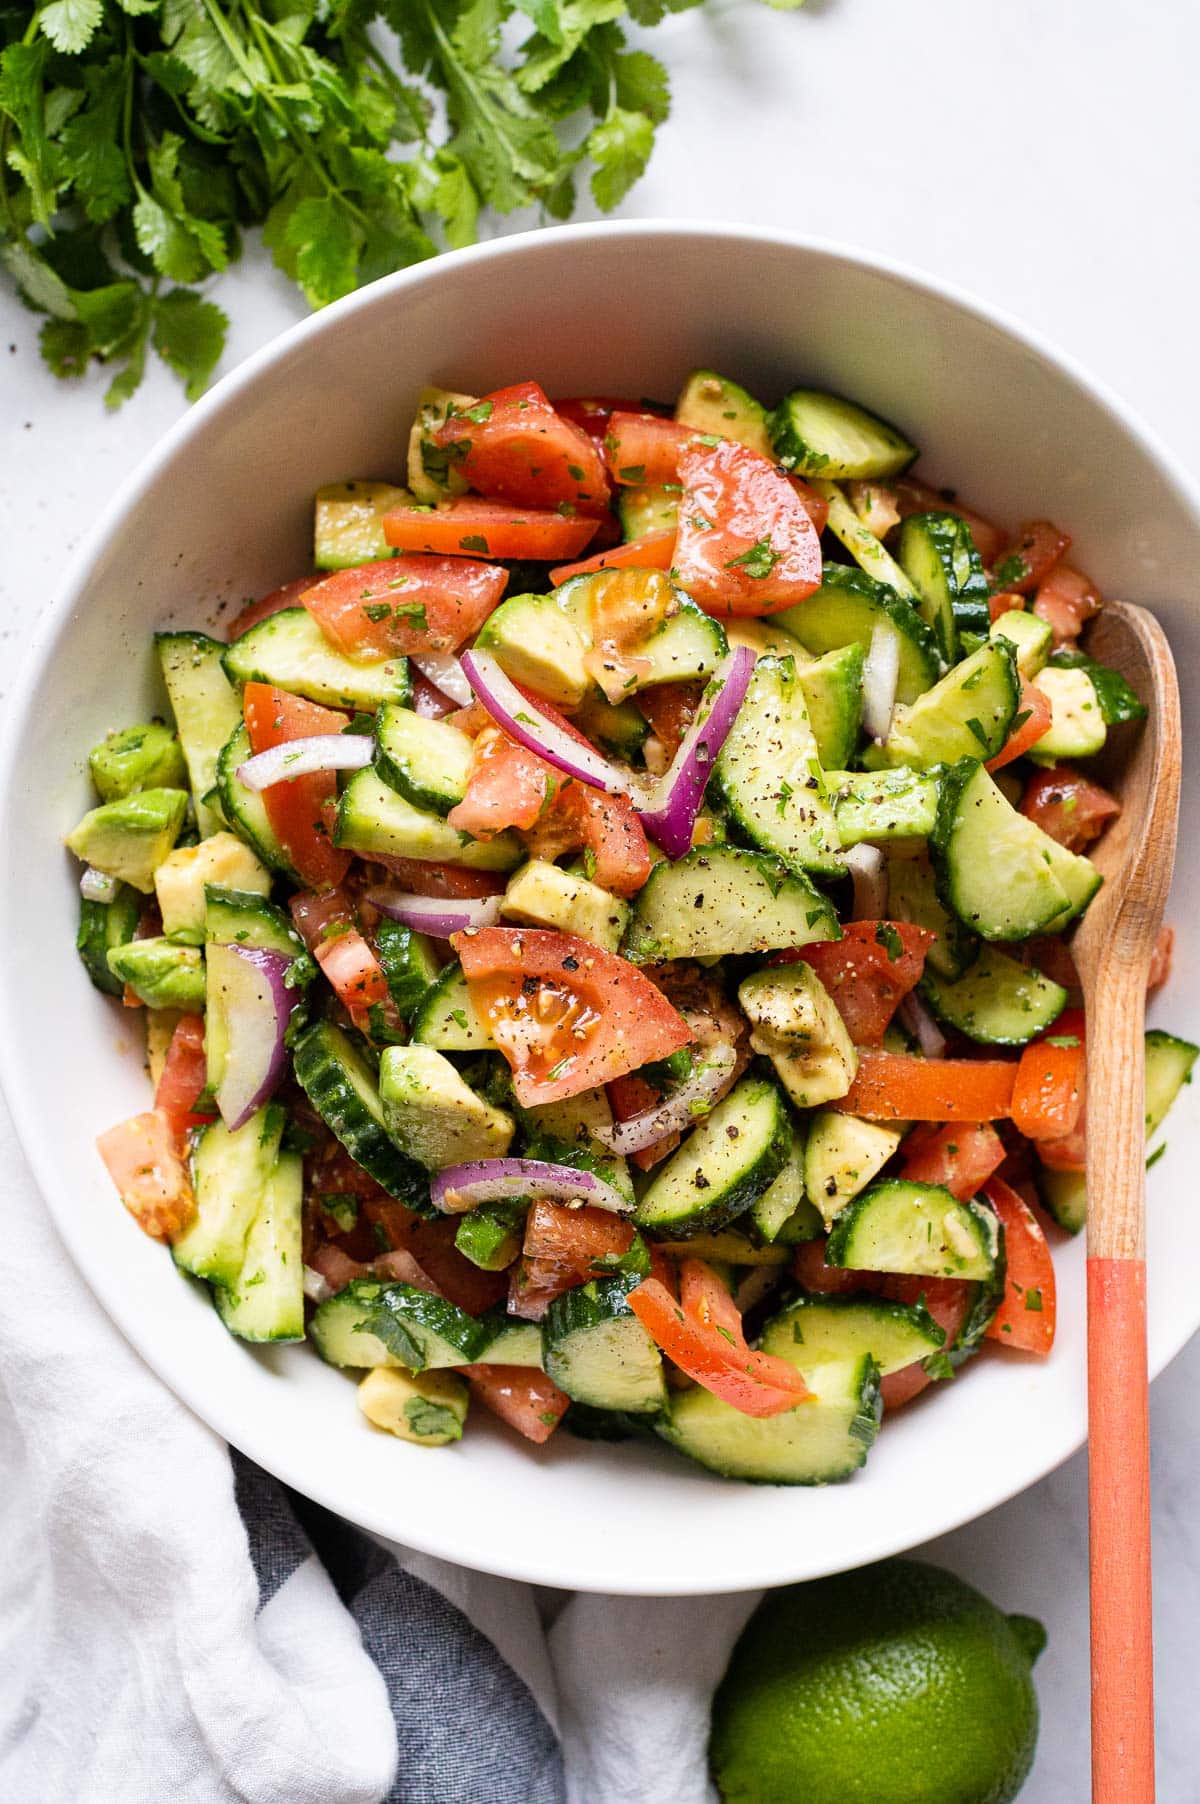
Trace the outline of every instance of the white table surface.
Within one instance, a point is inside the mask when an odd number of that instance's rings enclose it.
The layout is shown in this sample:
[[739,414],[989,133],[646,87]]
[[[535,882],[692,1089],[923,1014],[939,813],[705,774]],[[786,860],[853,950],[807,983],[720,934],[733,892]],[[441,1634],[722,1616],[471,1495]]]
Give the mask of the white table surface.
[[[803,230],[913,262],[1003,307],[1046,333],[1132,402],[1192,471],[1200,472],[1200,413],[1193,393],[1198,206],[1195,68],[1200,57],[1200,11],[1188,0],[1133,7],[1117,0],[812,0],[801,14],[777,14],[742,0],[714,0],[701,12],[674,17],[652,37],[671,68],[676,112],[626,213],[724,219]],[[115,417],[103,411],[101,376],[59,385],[39,365],[35,320],[3,292],[0,307],[0,694],[74,547],[118,484],[184,407],[178,386],[157,367],[136,399]],[[1044,1719],[1038,1761],[1021,1804],[1072,1804],[1087,1797],[1086,1474],[1080,1457],[1024,1496],[930,1549],[1009,1608],[1040,1615],[1051,1637],[1037,1673]],[[1200,1794],[1200,1718],[1195,1707],[1195,1625],[1200,1616],[1200,1452],[1200,1343],[1193,1343],[1153,1388],[1160,1780],[1162,1804],[1188,1804]],[[224,371],[301,315],[300,297],[254,252],[219,292],[234,322]]]

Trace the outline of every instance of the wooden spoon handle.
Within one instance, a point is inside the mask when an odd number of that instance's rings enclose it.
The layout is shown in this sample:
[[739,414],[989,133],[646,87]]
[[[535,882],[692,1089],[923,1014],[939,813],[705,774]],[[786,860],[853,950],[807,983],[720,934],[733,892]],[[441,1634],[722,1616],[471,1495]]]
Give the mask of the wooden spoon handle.
[[1144,971],[1117,969],[1093,996],[1088,1021],[1088,1086],[1094,1125],[1088,1156],[1088,1352],[1093,1804],[1152,1804],[1155,1796],[1150,1502],[1145,1263]]

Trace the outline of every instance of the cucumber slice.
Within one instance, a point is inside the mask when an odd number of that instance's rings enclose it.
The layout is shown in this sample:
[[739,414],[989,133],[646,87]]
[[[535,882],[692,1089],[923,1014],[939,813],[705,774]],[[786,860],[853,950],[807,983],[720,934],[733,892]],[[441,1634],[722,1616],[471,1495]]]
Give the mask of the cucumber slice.
[[[521,1366],[540,1369],[543,1365],[543,1338],[541,1324],[509,1317],[500,1309],[482,1318],[482,1323],[489,1329],[489,1336],[481,1359],[483,1363]],[[476,1209],[464,1222],[479,1214]]]
[[767,410],[738,384],[709,370],[700,369],[689,376],[675,408],[675,420],[701,434],[731,439],[748,447],[771,462],[775,461],[772,443],[767,427]]
[[923,996],[939,1020],[977,1042],[988,1045],[1023,1046],[1047,1029],[1067,1005],[1067,990],[1035,970],[990,947],[986,947],[965,974],[953,982],[928,973],[919,985]]
[[910,704],[936,681],[940,667],[936,643],[930,630],[915,608],[893,589],[858,570],[827,563],[819,590],[797,607],[773,616],[773,623],[795,636],[809,652],[818,655],[856,643],[867,652],[876,626],[882,623],[893,626],[900,638],[900,662],[896,693],[899,703]]
[[281,1152],[271,1172],[247,1239],[242,1267],[233,1286],[214,1291],[216,1309],[228,1330],[240,1339],[258,1343],[299,1341],[305,1338],[302,1246],[303,1161],[299,1154]]
[[367,855],[374,853],[485,870],[509,870],[519,863],[524,852],[512,832],[497,833],[490,841],[477,840],[450,827],[438,814],[418,808],[384,781],[378,772],[368,768],[355,773],[341,794],[334,837],[336,844]]
[[258,894],[209,884],[205,886],[205,938],[207,943],[242,946],[258,950],[276,951],[294,959],[305,957],[304,943],[283,911]]
[[487,1324],[444,1299],[403,1283],[359,1278],[317,1307],[310,1324],[310,1337],[321,1357],[333,1365],[357,1368],[398,1366],[414,1372],[467,1365],[479,1361],[491,1335]]
[[413,693],[407,660],[402,657],[353,661],[332,647],[313,617],[303,606],[277,612],[253,626],[228,647],[221,662],[231,683],[240,686],[252,681],[267,683],[329,707],[373,712],[386,702],[407,706]]
[[388,984],[389,992],[401,1016],[408,1022],[430,989],[437,981],[442,968],[436,955],[433,941],[420,933],[385,917],[380,920],[373,933],[375,950]]
[[471,762],[474,742],[464,733],[443,721],[427,719],[404,707],[390,704],[380,708],[376,722],[376,748],[375,767],[384,780],[414,807],[445,815],[464,798]]
[[854,1363],[868,1354],[884,1377],[943,1348],[946,1334],[922,1303],[910,1305],[874,1297],[808,1296],[797,1299],[768,1324],[762,1339],[762,1351],[799,1365],[807,1378],[824,1365]]
[[805,1158],[805,1189],[828,1226],[852,1198],[866,1188],[896,1151],[903,1137],[904,1128],[876,1122],[835,1110],[819,1110],[811,1116]]
[[222,749],[242,722],[241,703],[222,666],[226,645],[200,632],[163,632],[155,635],[155,644],[189,774],[199,836],[204,839],[224,825],[219,813],[207,799],[217,783],[217,762]]
[[833,649],[807,665],[798,658],[799,681],[804,696],[821,766],[827,771],[844,768],[853,756],[861,728],[862,704],[862,677],[865,655],[863,647],[856,643]]
[[1191,1082],[1192,1069],[1200,1052],[1200,1047],[1161,1030],[1151,1029],[1145,1034],[1145,1105],[1147,1138],[1153,1135],[1161,1125],[1181,1088]]
[[906,846],[903,851],[890,853],[887,862],[889,896],[888,911],[892,918],[926,928],[938,935],[926,952],[926,968],[947,979],[960,977],[977,955],[980,942],[955,916],[947,911],[938,896],[934,871],[926,852],[921,850],[914,857]]
[[1034,1179],[1040,1200],[1057,1225],[1073,1235],[1080,1232],[1086,1224],[1087,1212],[1086,1174],[1082,1172],[1053,1169],[1035,1162]]
[[383,535],[382,517],[391,509],[406,504],[410,499],[406,491],[386,482],[370,481],[350,481],[326,486],[316,492],[314,514],[314,568],[323,571],[335,571],[389,558],[394,554]]
[[345,1031],[328,1021],[320,1021],[307,1028],[293,1049],[294,1074],[318,1113],[355,1162],[391,1194],[419,1214],[438,1215],[430,1202],[428,1177],[421,1167],[402,1153],[387,1134],[376,1078],[360,1048]]
[[989,636],[994,639],[1005,638],[1014,646],[1019,674],[1028,681],[1037,676],[1047,661],[1053,642],[1053,631],[1049,623],[1032,613],[1017,609],[1001,614],[990,627]]
[[883,762],[922,769],[967,758],[986,760],[996,756],[1005,743],[1020,700],[1020,683],[1013,648],[1005,638],[987,642],[955,667],[912,705],[896,707],[889,735],[877,754]]
[[1003,1256],[1002,1233],[995,1213],[974,1201],[961,1202],[941,1186],[893,1180],[870,1187],[844,1207],[831,1229],[826,1248],[826,1264],[857,1269],[975,1280],[990,1284],[995,1281]]
[[776,860],[761,853],[725,846],[693,850],[677,861],[657,863],[637,898],[625,945],[625,956],[637,964],[683,957],[720,957],[738,953],[760,952],[841,937],[832,904],[804,876],[789,872]]
[[129,885],[119,883],[116,895],[111,903],[94,902],[81,897],[76,949],[93,985],[105,994],[119,997],[123,991],[122,981],[113,973],[108,962],[108,952],[134,940],[142,904],[137,892]]
[[797,1123],[793,1123],[792,1139],[785,1165],[777,1178],[752,1207],[748,1218],[755,1232],[769,1247],[782,1237],[789,1225],[811,1230],[796,1232],[795,1240],[815,1238],[823,1232],[820,1213],[807,1201],[804,1178],[804,1129]]
[[790,1121],[782,1096],[772,1081],[748,1075],[692,1131],[681,1148],[667,1161],[645,1191],[632,1219],[639,1225],[664,1236],[686,1237],[701,1232],[712,1233],[726,1226],[764,1194],[786,1166],[792,1140]]
[[1053,764],[1062,759],[1075,759],[1093,756],[1101,750],[1107,737],[1107,727],[1095,686],[1087,670],[1079,667],[1058,667],[1049,664],[1039,675],[1038,686],[1051,705],[1051,724],[1029,753],[1031,760],[1039,764]]
[[824,477],[831,480],[882,478],[901,473],[914,461],[918,451],[894,426],[843,397],[812,389],[797,389],[788,394],[766,421],[776,461],[806,477]]
[[[463,1215],[458,1224],[454,1243],[457,1250],[480,1269],[491,1271],[504,1270],[521,1254],[522,1232],[526,1209],[519,1200],[515,1203],[483,1204]],[[540,1334],[534,1323],[520,1325],[533,1328],[537,1342],[537,1358],[533,1360],[507,1360],[496,1352],[493,1357],[494,1363],[521,1363],[540,1364]]]
[[718,793],[742,833],[762,850],[777,855],[792,872],[838,873],[841,869],[838,832],[826,789],[795,660],[764,655],[755,664],[745,701],[717,759],[714,774]]
[[916,593],[918,610],[934,631],[943,657],[951,664],[959,657],[959,632],[989,633],[989,585],[967,524],[953,514],[932,512],[910,515],[901,526],[897,549],[898,560]]
[[[672,1396],[670,1409],[656,1424],[658,1433],[678,1451],[720,1476],[752,1482],[798,1485],[818,1485],[844,1481],[860,1469],[875,1438],[881,1414],[878,1368],[866,1353],[856,1361],[817,1365],[808,1381],[814,1396],[793,1410],[765,1419],[747,1416],[699,1386]],[[801,1349],[795,1346],[783,1354],[795,1364]]]
[[812,487],[827,503],[827,530],[842,543],[862,570],[871,578],[888,586],[915,606],[918,600],[917,593],[905,572],[870,529],[864,525],[836,482],[814,477]]
[[469,987],[459,964],[455,962],[446,966],[435,983],[429,987],[412,1012],[409,1024],[411,1040],[443,1051],[474,1052],[497,1049],[489,1027],[480,1017],[471,999]]
[[197,1212],[192,1224],[172,1245],[172,1257],[179,1267],[225,1288],[234,1289],[242,1271],[249,1232],[259,1212],[278,1156],[286,1117],[283,1108],[274,1103],[259,1111],[234,1133],[218,1120],[199,1132],[193,1147],[192,1170]]
[[662,1358],[653,1340],[628,1306],[629,1280],[620,1277],[591,1281],[565,1293],[551,1303],[542,1327],[543,1363],[548,1376],[576,1403],[640,1414],[661,1412],[667,1401]]
[[1101,875],[1086,858],[1066,851],[1032,822],[1012,808],[981,764],[967,758],[950,769],[943,778],[937,821],[930,845],[940,899],[963,923],[987,940],[1016,941],[1050,929],[1059,930],[1084,909],[1101,885]]
[[602,750],[625,760],[632,760],[649,735],[649,723],[632,702],[609,703],[595,690],[591,690],[573,716],[573,723]]
[[1147,710],[1125,678],[1117,671],[1094,661],[1080,650],[1063,647],[1049,655],[1048,663],[1054,669],[1077,669],[1085,671],[1090,678],[1098,699],[1105,724],[1109,726],[1145,719]]
[[[628,693],[666,682],[689,682],[709,677],[726,654],[727,642],[720,624],[701,611],[682,590],[673,586],[670,600],[673,611],[647,638],[625,648],[625,655],[645,662]],[[603,604],[605,593],[613,584],[627,584],[631,573],[618,570],[602,571],[575,576],[555,591],[553,598],[590,647],[593,642],[594,610]]]
[[239,722],[218,756],[216,768],[216,787],[224,817],[232,831],[245,841],[265,865],[299,883],[300,879],[269,821],[262,794],[248,789],[237,776],[238,767],[251,756],[249,736],[245,725]]
[[844,849],[861,843],[929,837],[936,821],[939,792],[938,772],[919,772],[903,767],[871,772],[827,771],[826,782],[832,795],[838,834]]
[[616,508],[624,541],[629,542],[676,528],[681,484],[659,485],[619,486],[616,498]]

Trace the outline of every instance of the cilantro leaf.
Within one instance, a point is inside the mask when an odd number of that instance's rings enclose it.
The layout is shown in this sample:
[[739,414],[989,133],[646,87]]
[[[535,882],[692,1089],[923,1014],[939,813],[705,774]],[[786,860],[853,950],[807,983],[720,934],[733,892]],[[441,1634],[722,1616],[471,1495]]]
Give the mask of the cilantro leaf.
[[227,316],[217,305],[188,289],[176,288],[155,301],[153,343],[158,354],[184,381],[188,400],[196,400],[204,390],[224,348],[228,324]]

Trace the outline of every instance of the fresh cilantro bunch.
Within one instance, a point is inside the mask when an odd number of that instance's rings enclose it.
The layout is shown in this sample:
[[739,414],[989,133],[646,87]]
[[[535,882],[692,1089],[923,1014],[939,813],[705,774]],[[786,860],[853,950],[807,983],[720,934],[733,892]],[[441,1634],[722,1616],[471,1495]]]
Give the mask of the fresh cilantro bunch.
[[[275,260],[317,308],[382,274],[474,240],[481,208],[504,214],[534,205],[555,220],[570,216],[584,169],[596,204],[611,210],[644,171],[670,102],[666,71],[653,56],[628,46],[622,23],[650,26],[703,0],[264,0],[48,0],[34,7],[0,2],[0,259],[27,304],[47,315],[40,346],[57,375],[80,375],[93,358],[116,367],[107,400],[117,406],[139,386],[150,346],[182,377],[190,399],[202,392],[223,350],[227,317],[196,287],[237,259],[245,230],[259,226]],[[803,0],[765,0],[786,11]]]

